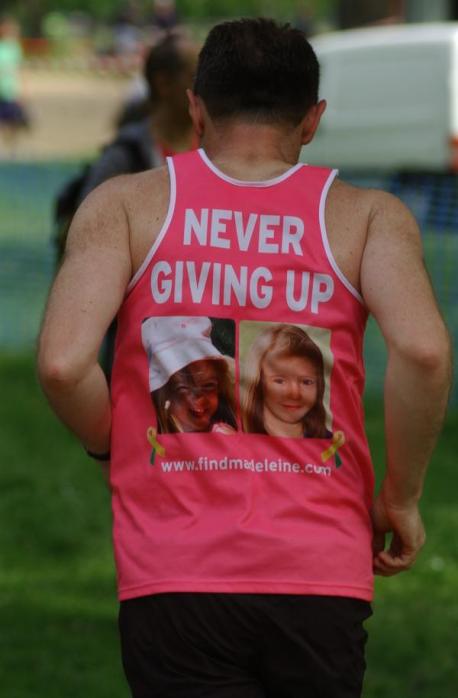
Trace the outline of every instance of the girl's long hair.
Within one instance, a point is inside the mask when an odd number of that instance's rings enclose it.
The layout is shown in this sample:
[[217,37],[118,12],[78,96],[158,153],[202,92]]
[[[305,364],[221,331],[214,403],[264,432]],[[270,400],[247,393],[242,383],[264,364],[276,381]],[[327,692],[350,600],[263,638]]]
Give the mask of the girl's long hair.
[[249,349],[242,371],[241,386],[241,400],[243,428],[245,432],[267,434],[264,422],[264,400],[262,380],[262,364],[267,355],[278,358],[287,358],[296,357],[308,359],[314,365],[317,375],[317,396],[315,404],[309,412],[303,417],[304,436],[312,438],[325,438],[329,435],[326,426],[326,413],[323,402],[325,388],[323,355],[320,349],[304,330],[294,325],[275,325],[259,333]]

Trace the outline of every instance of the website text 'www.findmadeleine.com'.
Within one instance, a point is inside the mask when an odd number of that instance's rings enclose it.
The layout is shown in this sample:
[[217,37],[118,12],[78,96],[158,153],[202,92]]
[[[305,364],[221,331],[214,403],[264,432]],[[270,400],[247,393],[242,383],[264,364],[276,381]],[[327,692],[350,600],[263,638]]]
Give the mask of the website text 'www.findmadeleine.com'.
[[161,468],[164,473],[169,473],[190,472],[201,473],[215,471],[249,471],[257,473],[297,474],[304,475],[318,475],[329,477],[333,474],[330,466],[319,465],[311,463],[307,463],[302,465],[296,462],[291,462],[280,459],[273,460],[266,458],[262,460],[229,458],[225,457],[221,459],[210,459],[205,456],[201,456],[196,460],[184,460],[162,461]]

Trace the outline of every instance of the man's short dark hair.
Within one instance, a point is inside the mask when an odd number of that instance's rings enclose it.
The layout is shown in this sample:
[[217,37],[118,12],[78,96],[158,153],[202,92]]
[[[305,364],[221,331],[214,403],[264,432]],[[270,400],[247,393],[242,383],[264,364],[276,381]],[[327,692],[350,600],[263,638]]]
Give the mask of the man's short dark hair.
[[286,24],[281,25],[270,19],[258,18],[224,22],[215,26],[210,32],[200,54],[193,92],[202,99],[211,118],[217,120],[237,117],[267,123],[285,122],[297,125],[310,107],[318,101],[319,65],[315,54],[304,33]]

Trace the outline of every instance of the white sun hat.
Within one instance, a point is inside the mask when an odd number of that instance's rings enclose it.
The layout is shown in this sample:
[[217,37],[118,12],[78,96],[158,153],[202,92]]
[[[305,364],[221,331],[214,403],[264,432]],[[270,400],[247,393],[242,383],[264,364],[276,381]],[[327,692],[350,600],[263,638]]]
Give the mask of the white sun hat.
[[142,342],[148,357],[149,369],[149,387],[152,392],[165,385],[173,374],[193,362],[206,359],[226,359],[212,343],[210,336],[212,325],[209,317],[188,317],[174,316],[172,317],[153,317],[145,319],[142,324]]

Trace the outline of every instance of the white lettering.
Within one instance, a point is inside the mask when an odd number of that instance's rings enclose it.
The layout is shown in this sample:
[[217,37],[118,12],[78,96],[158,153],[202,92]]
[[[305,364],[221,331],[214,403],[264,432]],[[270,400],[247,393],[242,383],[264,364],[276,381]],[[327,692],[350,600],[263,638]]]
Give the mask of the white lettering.
[[183,298],[183,272],[184,262],[177,260],[175,268],[175,275],[174,298],[174,302],[178,303],[182,302]]
[[[304,223],[299,217],[252,213],[246,214],[245,221],[243,212],[220,209],[212,209],[204,208],[197,212],[190,208],[186,208],[185,215],[183,237],[183,244],[189,246],[196,243],[202,246],[207,246],[222,249],[230,249],[237,244],[240,251],[245,252],[253,248],[262,253],[275,254],[281,253],[302,256],[303,252],[300,244],[304,234]],[[257,242],[253,240],[257,226]],[[207,233],[210,224],[210,234]]]
[[239,248],[242,251],[247,251],[253,234],[254,228],[257,222],[258,215],[253,213],[249,214],[246,228],[243,227],[243,216],[241,212],[237,211],[234,214],[235,219],[236,231]]
[[324,466],[313,464],[307,463],[304,468],[306,474],[311,474],[324,475],[329,478],[332,474],[331,468],[328,466]]
[[299,296],[299,298],[295,299],[296,274],[293,270],[287,270],[286,291],[286,300],[289,308],[297,312],[301,312],[306,308],[308,300],[310,283],[310,272],[301,272],[301,286]]
[[168,279],[161,282],[160,275],[169,276],[172,272],[172,268],[168,262],[158,262],[153,267],[151,275],[151,289],[153,298],[158,304],[166,303],[170,297],[172,289],[172,281]]
[[303,256],[303,252],[300,243],[304,234],[304,224],[301,219],[293,216],[283,216],[283,223],[282,245],[281,249],[282,253],[289,253],[289,247],[291,246],[295,254],[299,256]]
[[206,245],[207,243],[208,215],[209,213],[208,209],[201,209],[201,217],[200,222],[196,214],[193,209],[186,209],[185,214],[185,221],[183,245],[192,245],[192,232],[195,236],[200,245]]
[[211,267],[210,262],[204,262],[202,265],[199,277],[197,279],[196,270],[196,266],[195,262],[187,262],[186,266],[188,274],[192,299],[194,303],[199,303],[201,302]]
[[327,302],[332,298],[334,290],[334,281],[328,274],[314,274],[312,290],[311,311],[314,314],[318,314],[320,303]]
[[242,459],[231,459],[229,462],[229,469],[243,470],[243,463]]
[[267,282],[272,282],[272,274],[266,267],[259,267],[254,270],[250,280],[250,297],[253,304],[256,308],[262,309],[268,307],[272,300],[273,291],[272,287],[264,284],[258,289],[258,285],[261,279],[263,279]]
[[220,235],[227,232],[227,228],[225,222],[232,219],[232,211],[215,209],[212,212],[211,230],[210,237],[210,245],[217,248],[228,249],[230,248],[230,241],[221,237]]
[[220,297],[221,275],[221,264],[216,262],[213,266],[213,273],[212,296],[212,305],[220,305]]
[[280,216],[274,215],[260,215],[259,238],[259,252],[270,253],[275,254],[279,252],[279,244],[268,242],[273,239],[275,235],[275,227],[279,225],[280,221]]
[[236,272],[232,266],[233,265],[225,265],[224,284],[224,297],[223,304],[227,306],[231,305],[231,293],[233,292],[238,302],[239,306],[246,306],[247,284],[247,276],[248,270],[246,266],[242,266],[240,269],[240,276],[238,279]]

